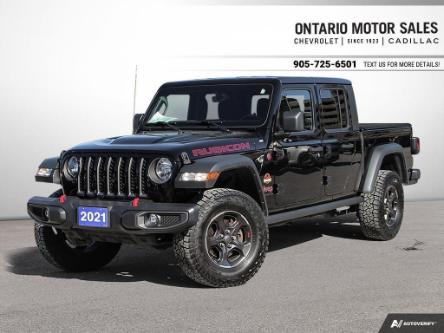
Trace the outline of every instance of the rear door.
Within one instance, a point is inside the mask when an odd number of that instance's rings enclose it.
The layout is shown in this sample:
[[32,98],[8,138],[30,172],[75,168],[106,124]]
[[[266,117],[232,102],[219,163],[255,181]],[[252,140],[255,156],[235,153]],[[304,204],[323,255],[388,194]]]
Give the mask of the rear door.
[[277,121],[277,131],[281,130],[282,126],[282,113],[287,111],[304,113],[304,130],[299,132],[285,133],[285,138],[274,141],[278,143],[276,151],[279,155],[274,163],[273,172],[274,182],[274,186],[276,190],[276,206],[280,209],[290,208],[308,204],[321,200],[324,195],[322,181],[323,170],[322,161],[322,146],[320,132],[317,127],[317,123],[314,111],[315,105],[315,93],[314,86],[308,85],[297,85],[295,86],[289,86],[284,89]]
[[354,129],[351,114],[351,99],[345,86],[337,85],[320,85],[318,90],[320,107],[319,115],[320,121],[320,128],[323,133],[322,142],[324,153],[324,167],[323,178],[325,194],[330,197],[335,198],[349,195],[354,193],[354,189],[359,175],[361,158],[360,133],[358,129]]

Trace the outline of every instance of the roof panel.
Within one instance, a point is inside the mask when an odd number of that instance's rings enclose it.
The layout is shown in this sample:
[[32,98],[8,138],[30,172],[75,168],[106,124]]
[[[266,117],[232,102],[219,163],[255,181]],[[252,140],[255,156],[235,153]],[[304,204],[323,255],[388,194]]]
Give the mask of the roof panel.
[[163,87],[173,86],[194,85],[217,84],[249,83],[260,82],[275,82],[279,81],[283,84],[316,84],[314,83],[323,84],[335,84],[350,85],[351,81],[344,79],[340,78],[320,77],[299,77],[273,76],[253,76],[247,77],[237,77],[215,78],[200,79],[181,81],[169,82],[164,84]]
[[325,77],[278,77],[278,78],[282,83],[287,84],[296,83],[294,84],[301,83],[308,83],[315,84],[313,83],[326,84],[337,84],[348,85],[352,82],[346,79],[339,78]]

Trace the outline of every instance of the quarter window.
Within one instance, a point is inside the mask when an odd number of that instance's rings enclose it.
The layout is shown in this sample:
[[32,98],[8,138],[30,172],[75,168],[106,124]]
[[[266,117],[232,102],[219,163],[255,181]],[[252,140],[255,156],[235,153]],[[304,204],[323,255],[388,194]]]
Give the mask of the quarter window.
[[306,90],[290,90],[286,91],[282,97],[280,108],[280,114],[286,111],[297,112],[303,112],[304,116],[304,130],[313,130],[313,116],[312,101],[310,91]]
[[335,88],[337,89],[320,89],[321,104],[320,123],[322,128],[329,129],[340,128],[344,128],[348,127],[348,108],[346,92],[342,89]]

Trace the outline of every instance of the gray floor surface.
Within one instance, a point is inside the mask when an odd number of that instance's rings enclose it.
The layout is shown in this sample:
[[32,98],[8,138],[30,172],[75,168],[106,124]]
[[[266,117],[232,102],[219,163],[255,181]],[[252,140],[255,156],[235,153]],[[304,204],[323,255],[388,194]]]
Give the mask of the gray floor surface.
[[377,332],[388,312],[444,313],[444,201],[407,202],[402,229],[395,239],[387,242],[364,240],[354,216],[329,219],[317,217],[271,230],[270,250],[264,264],[258,274],[244,286],[225,289],[214,289],[202,287],[188,280],[175,265],[172,250],[160,251],[126,245],[114,261],[98,272],[76,274],[64,273],[45,262],[34,245],[32,221],[0,221],[0,332],[68,332],[117,331],[174,332],[192,331],[241,332],[245,331],[304,332]]

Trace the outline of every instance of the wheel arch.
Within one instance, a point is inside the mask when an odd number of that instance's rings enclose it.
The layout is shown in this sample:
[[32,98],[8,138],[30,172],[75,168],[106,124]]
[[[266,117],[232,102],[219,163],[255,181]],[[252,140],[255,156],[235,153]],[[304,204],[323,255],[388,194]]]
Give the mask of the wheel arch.
[[406,168],[405,161],[403,157],[403,154],[397,153],[394,153],[386,155],[382,161],[380,169],[383,170],[388,170],[396,172],[400,176],[404,183],[405,182],[406,182],[408,178]]
[[378,145],[370,150],[366,164],[367,166],[361,190],[365,193],[370,193],[374,188],[379,170],[390,170],[398,173],[404,183],[408,183],[407,165],[404,154],[404,148],[400,145],[396,143],[390,143],[388,144]]
[[260,191],[260,188],[257,187],[257,183],[254,176],[248,167],[241,167],[241,168],[225,170],[220,175],[214,186],[214,187],[218,187],[227,188],[240,191],[246,193],[256,201],[261,207],[264,211],[265,202],[263,196]]
[[[259,204],[265,215],[268,215],[268,209],[266,203],[265,198],[261,189],[261,183],[258,171],[253,161],[248,157],[241,155],[217,156],[200,159],[191,164],[183,166],[175,180],[175,188],[207,189],[221,187],[242,191],[250,196]],[[218,178],[214,180],[200,181],[184,181],[180,179],[182,174],[187,172],[193,173],[200,172],[206,173],[215,172],[219,174]]]

